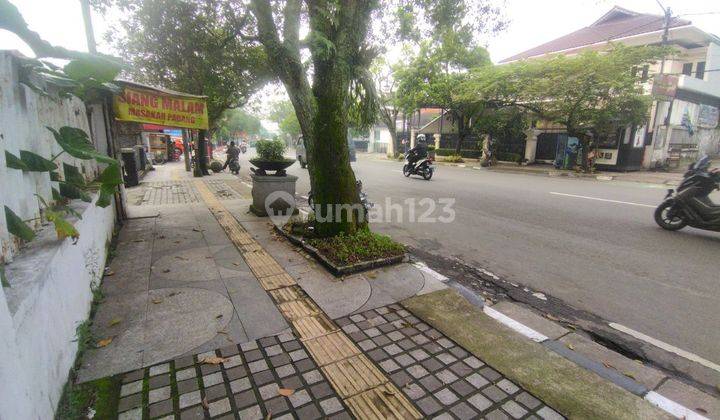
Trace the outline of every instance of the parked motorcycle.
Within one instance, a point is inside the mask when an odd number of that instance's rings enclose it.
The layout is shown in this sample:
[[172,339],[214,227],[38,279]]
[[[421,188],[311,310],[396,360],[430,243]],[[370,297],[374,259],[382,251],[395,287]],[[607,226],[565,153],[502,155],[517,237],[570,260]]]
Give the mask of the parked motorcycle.
[[228,166],[232,174],[238,175],[240,170],[240,166],[239,161],[237,158],[233,158],[229,161]]
[[716,169],[709,172],[711,161],[706,155],[688,167],[688,171],[684,174],[684,178],[676,190],[669,189],[664,201],[655,209],[654,218],[659,226],[667,230],[674,231],[689,226],[705,230],[720,231],[720,205],[713,203],[708,196],[716,189],[720,189],[720,171]]
[[409,162],[411,156],[407,156],[405,165],[403,167],[403,173],[405,177],[409,177],[411,175],[418,175],[422,176],[426,180],[430,180],[432,177],[435,169],[432,163],[432,158],[428,156],[414,163]]
[[[361,204],[363,205],[364,211],[364,217],[367,221],[368,213],[370,208],[374,207],[374,203],[370,202],[367,196],[367,194],[362,191],[362,184],[361,180],[356,180],[356,186],[360,200]],[[313,193],[311,190],[308,194],[308,204],[310,208],[314,210],[315,206]]]

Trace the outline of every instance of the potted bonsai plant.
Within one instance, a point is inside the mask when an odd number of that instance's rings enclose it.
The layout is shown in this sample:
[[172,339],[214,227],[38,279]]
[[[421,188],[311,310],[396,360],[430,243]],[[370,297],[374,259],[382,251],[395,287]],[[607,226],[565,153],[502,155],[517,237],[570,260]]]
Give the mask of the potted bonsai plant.
[[286,176],[285,169],[293,164],[296,160],[283,156],[286,146],[284,142],[280,140],[262,140],[257,142],[255,146],[258,154],[256,158],[250,159],[250,163],[256,167],[251,169],[257,175],[268,175],[266,171],[275,171],[275,176]]

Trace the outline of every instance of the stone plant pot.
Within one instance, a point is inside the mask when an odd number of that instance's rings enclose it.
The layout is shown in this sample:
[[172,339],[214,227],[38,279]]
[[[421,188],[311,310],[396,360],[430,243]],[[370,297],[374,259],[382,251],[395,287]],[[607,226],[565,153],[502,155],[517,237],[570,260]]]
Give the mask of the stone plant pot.
[[296,161],[293,159],[286,159],[282,161],[268,161],[256,158],[254,159],[250,159],[251,164],[258,168],[257,170],[253,170],[254,173],[258,175],[266,175],[268,171],[275,171],[275,176],[285,176],[285,169],[292,165]]
[[[266,206],[266,201],[269,208],[276,213],[279,212],[285,214],[290,208],[293,215],[298,212],[295,202],[295,192],[297,176],[289,175],[280,176],[274,175],[265,175],[251,174],[252,182],[252,196],[253,202],[250,206],[250,211],[254,214],[261,217],[269,216]],[[269,196],[271,202],[267,201]]]

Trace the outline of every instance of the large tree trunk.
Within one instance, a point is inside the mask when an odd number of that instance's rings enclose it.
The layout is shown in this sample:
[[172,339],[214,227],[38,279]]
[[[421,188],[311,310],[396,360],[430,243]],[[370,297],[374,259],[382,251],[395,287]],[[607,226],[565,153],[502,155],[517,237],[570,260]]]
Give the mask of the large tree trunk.
[[322,236],[332,236],[342,233],[353,233],[367,223],[358,217],[362,213],[354,175],[349,160],[349,151],[347,143],[347,107],[346,100],[350,79],[348,64],[353,62],[366,35],[371,3],[362,1],[342,3],[337,6],[337,23],[328,16],[328,8],[318,4],[308,4],[311,30],[321,34],[333,43],[334,51],[313,51],[313,89],[309,86],[299,51],[300,0],[287,0],[283,12],[283,40],[281,41],[273,17],[270,1],[252,0],[253,12],[258,22],[258,35],[273,68],[287,90],[299,121],[307,149],[311,186],[316,207],[316,233]]

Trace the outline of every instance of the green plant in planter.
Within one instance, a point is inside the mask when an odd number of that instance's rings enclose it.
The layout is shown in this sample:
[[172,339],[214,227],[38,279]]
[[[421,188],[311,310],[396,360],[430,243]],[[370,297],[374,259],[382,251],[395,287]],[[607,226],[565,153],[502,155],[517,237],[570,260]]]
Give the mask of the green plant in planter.
[[284,157],[284,153],[286,149],[286,146],[284,142],[280,140],[264,140],[256,142],[256,148],[259,160],[278,162],[288,160]]

